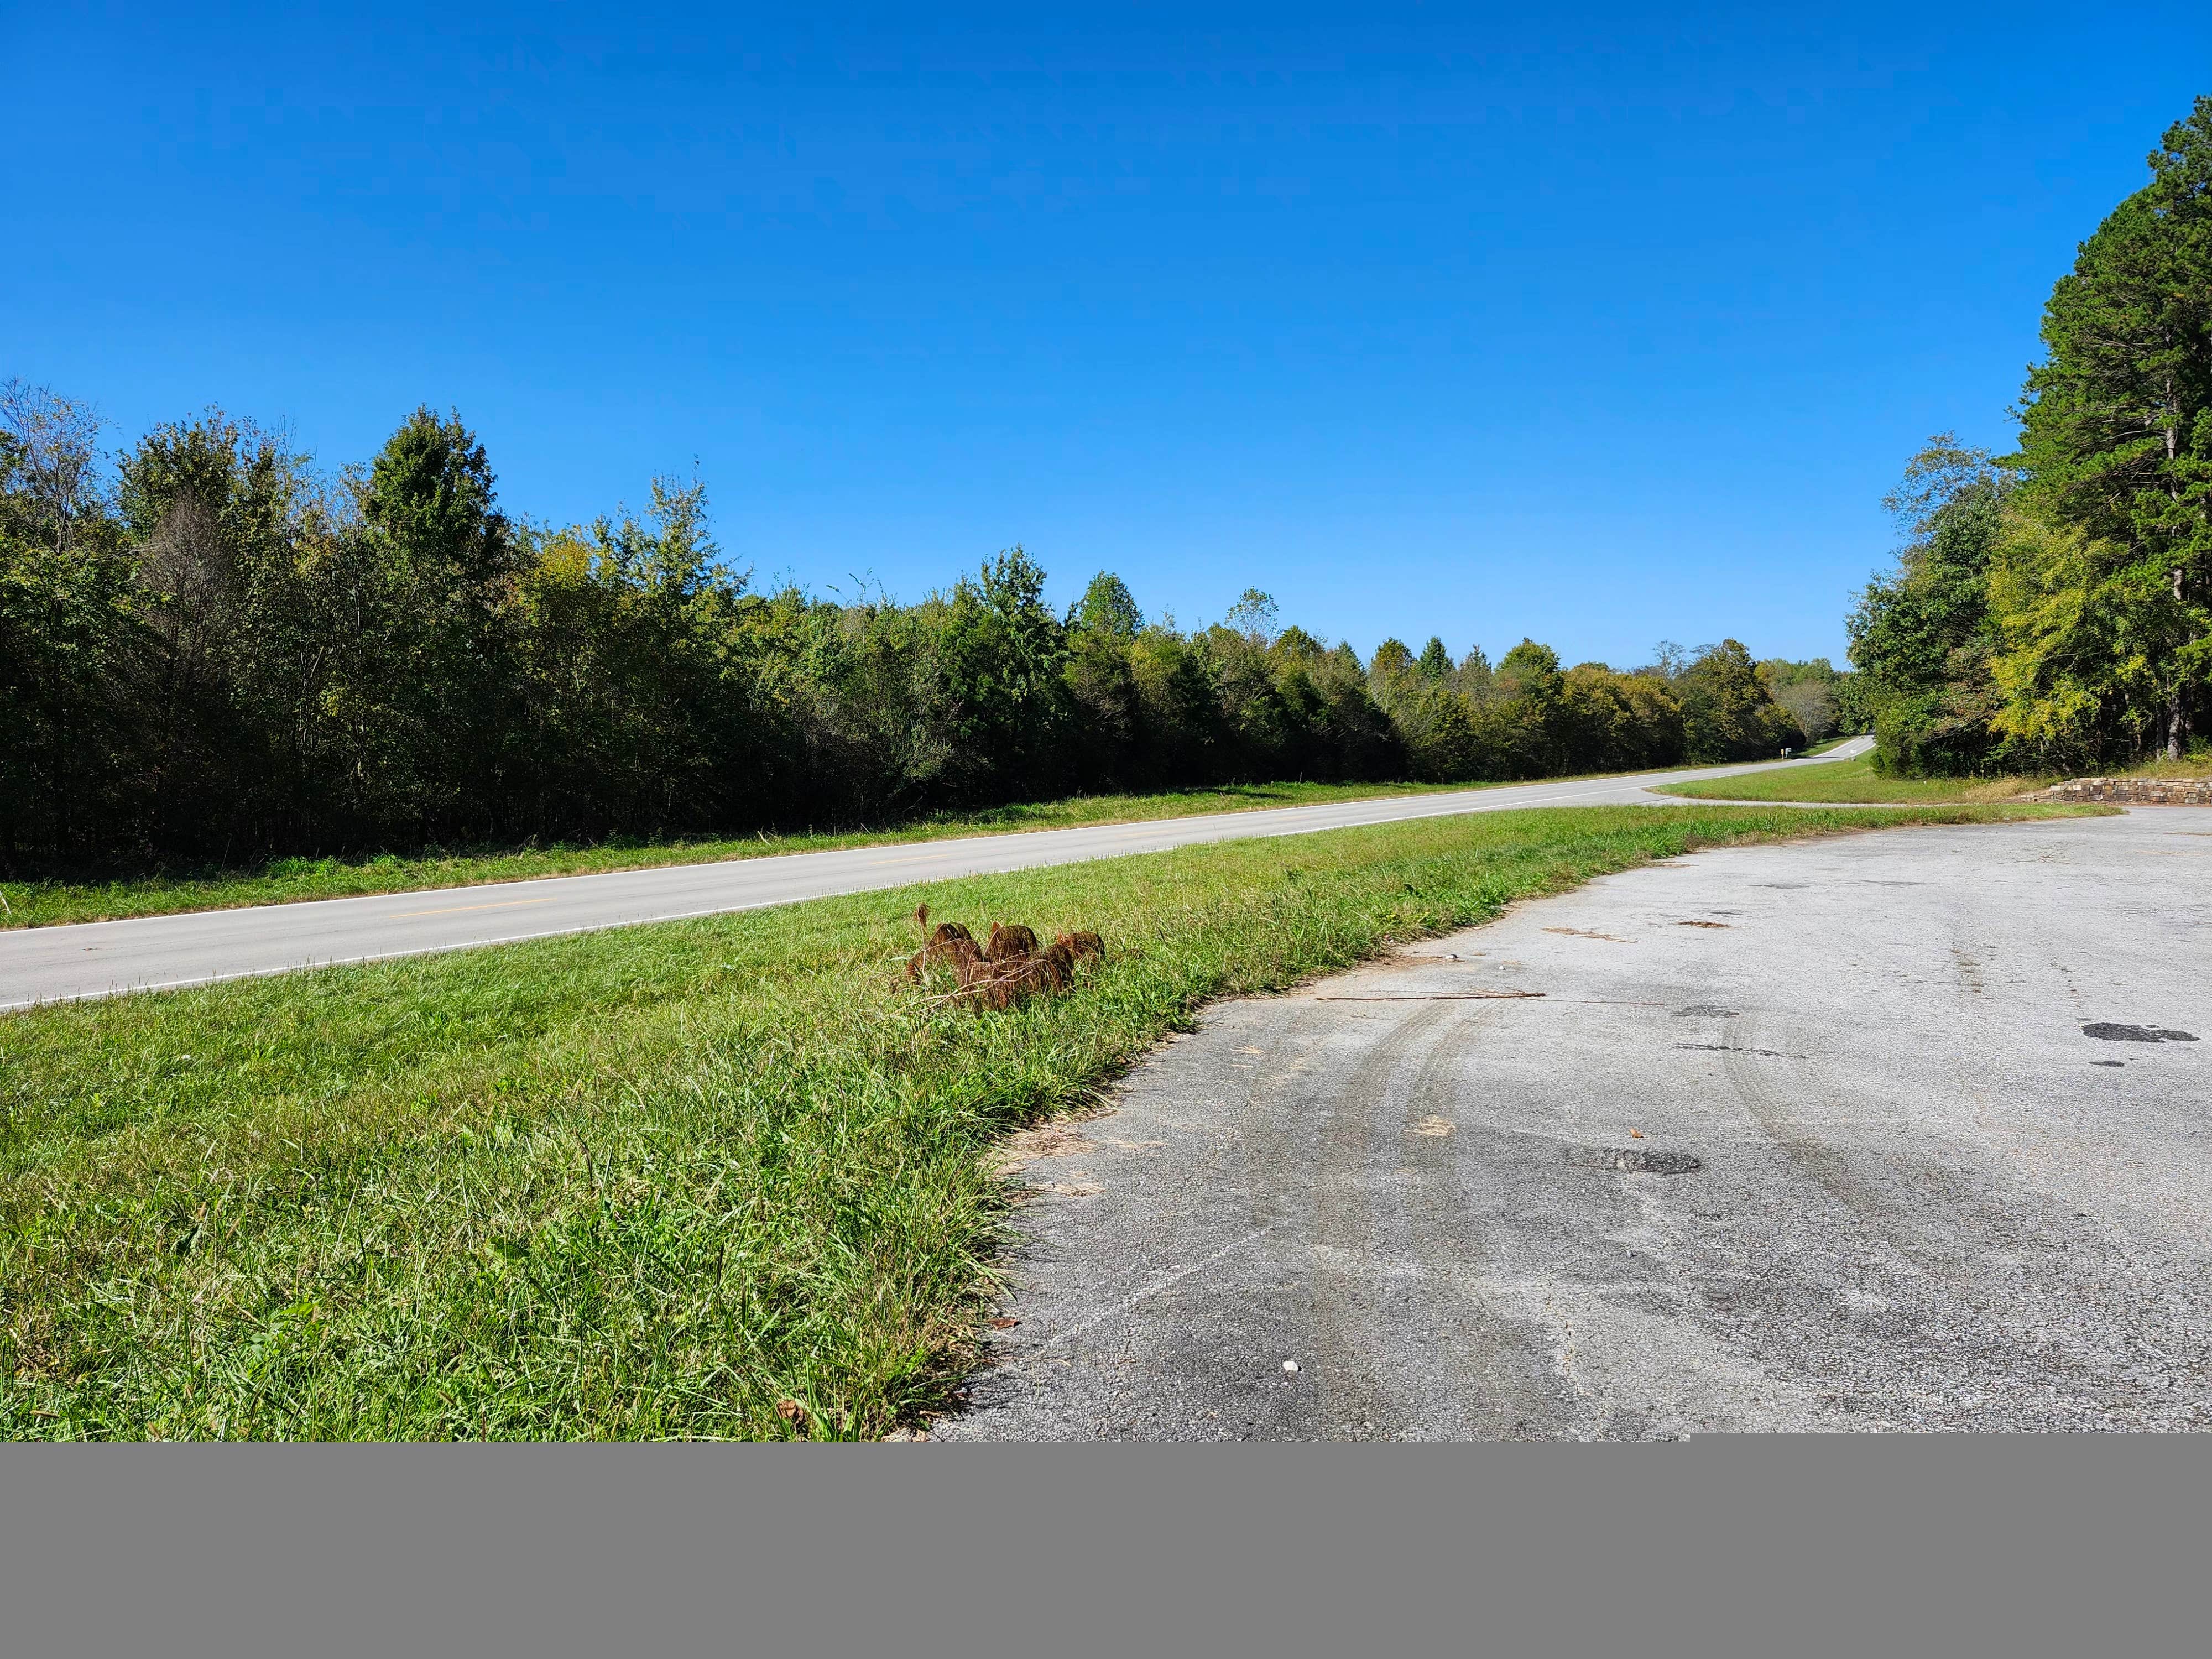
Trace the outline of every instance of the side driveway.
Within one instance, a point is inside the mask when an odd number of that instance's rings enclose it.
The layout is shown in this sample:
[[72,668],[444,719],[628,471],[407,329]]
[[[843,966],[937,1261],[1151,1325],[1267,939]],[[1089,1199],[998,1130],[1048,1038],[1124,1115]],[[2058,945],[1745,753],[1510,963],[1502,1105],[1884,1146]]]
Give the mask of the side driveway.
[[1220,1006],[1128,1077],[1111,1114],[1034,1139],[1010,1328],[941,1438],[1402,1438],[1651,1437],[1759,1429],[2187,1429],[2212,1422],[2212,811],[2170,808],[2104,819],[1921,830],[1699,854],[1613,877],[1294,995]]

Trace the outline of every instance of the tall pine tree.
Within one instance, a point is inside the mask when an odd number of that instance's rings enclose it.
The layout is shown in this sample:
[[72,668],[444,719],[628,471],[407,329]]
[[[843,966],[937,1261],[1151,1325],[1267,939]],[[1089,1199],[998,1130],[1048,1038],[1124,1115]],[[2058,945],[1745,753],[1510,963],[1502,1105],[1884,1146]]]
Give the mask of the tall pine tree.
[[2168,757],[2179,757],[2212,667],[2212,97],[2203,97],[2149,157],[2152,182],[2120,205],[2081,246],[2074,270],[2055,286],[2042,326],[2049,358],[2031,373],[2022,405],[2024,465],[2036,507],[2087,539],[2095,568],[2082,574],[2124,617],[2115,626],[2141,661],[2140,684],[2160,707],[2142,712],[2160,724]]

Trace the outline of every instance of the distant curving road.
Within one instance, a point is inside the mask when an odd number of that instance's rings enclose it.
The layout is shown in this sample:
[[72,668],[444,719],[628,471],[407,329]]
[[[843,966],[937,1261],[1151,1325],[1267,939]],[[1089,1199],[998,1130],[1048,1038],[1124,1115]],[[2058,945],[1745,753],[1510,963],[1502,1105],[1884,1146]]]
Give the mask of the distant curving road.
[[[0,1010],[453,950],[772,906],[847,893],[1242,839],[1289,835],[1432,817],[1542,806],[1689,803],[1648,793],[1653,785],[1820,763],[1796,761],[1663,772],[823,852],[66,926],[0,931]],[[1820,758],[1850,758],[1871,744],[1861,738]]]

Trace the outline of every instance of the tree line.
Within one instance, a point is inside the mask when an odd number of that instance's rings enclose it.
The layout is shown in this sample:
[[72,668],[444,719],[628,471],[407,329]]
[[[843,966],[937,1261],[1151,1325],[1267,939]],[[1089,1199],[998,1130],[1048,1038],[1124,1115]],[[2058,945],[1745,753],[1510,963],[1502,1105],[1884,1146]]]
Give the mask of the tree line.
[[2020,447],[2000,458],[1944,434],[1929,441],[1887,502],[1907,534],[1895,568],[1868,586],[1850,620],[1850,652],[1884,764],[1904,773],[2071,772],[2159,755],[2179,762],[2200,741],[2212,677],[2212,97],[2202,97],[2148,158],[2151,180],[2106,217],[2053,289],[2042,317],[2045,359],[2030,371],[2020,404]]
[[697,481],[656,481],[647,509],[560,528],[514,520],[501,508],[485,448],[456,416],[418,409],[368,463],[325,478],[277,434],[216,411],[160,428],[104,462],[98,421],[73,400],[13,381],[0,388],[0,855],[9,861],[236,860],[278,854],[848,824],[1016,799],[1275,780],[1495,780],[1768,756],[1833,727],[1840,677],[1826,664],[1755,663],[1735,640],[1623,672],[1525,641],[1498,660],[1388,641],[1370,659],[1277,619],[1273,600],[1253,589],[1221,623],[1189,630],[1143,614],[1124,582],[1102,573],[1065,614],[1043,602],[1044,571],[1018,547],[916,604],[756,589],[716,547]]

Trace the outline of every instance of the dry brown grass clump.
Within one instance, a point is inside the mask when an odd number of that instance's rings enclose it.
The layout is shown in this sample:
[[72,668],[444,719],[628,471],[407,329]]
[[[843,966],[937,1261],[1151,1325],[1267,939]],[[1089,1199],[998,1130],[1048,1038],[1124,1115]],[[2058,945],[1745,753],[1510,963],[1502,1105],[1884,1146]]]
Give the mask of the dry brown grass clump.
[[1103,960],[1104,946],[1101,936],[1095,932],[1081,931],[1059,934],[1054,944],[1066,947],[1075,960]]
[[925,902],[915,908],[915,918],[924,936],[924,945],[906,963],[908,980],[919,982],[932,967],[942,963],[958,969],[961,963],[979,959],[981,953],[968,927],[957,922],[941,922],[933,931],[929,928],[929,908]]
[[1058,994],[1070,988],[1082,963],[1103,960],[1104,946],[1099,934],[1087,931],[1060,934],[1051,945],[1041,947],[1034,930],[1022,924],[993,923],[985,945],[979,947],[970,932],[959,923],[940,923],[933,932],[929,928],[927,906],[918,907],[915,917],[925,936],[924,945],[906,963],[908,980],[921,983],[936,968],[949,969],[954,985],[940,1000],[963,1003],[981,1009],[1005,1010],[1033,995]]

